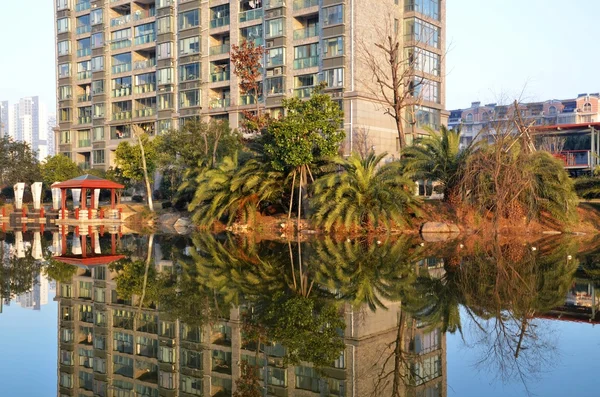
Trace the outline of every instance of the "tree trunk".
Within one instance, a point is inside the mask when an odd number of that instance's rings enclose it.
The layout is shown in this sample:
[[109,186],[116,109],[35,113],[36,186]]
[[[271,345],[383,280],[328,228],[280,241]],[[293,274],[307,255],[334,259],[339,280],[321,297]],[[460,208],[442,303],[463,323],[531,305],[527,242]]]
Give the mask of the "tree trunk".
[[143,283],[142,296],[141,296],[139,305],[138,314],[141,313],[142,306],[145,298],[148,277],[149,267],[151,262],[152,256],[152,250],[153,246],[154,234],[149,235],[148,247],[148,251],[146,260],[146,264]]
[[[147,170],[147,167],[145,153],[141,137],[141,133],[139,131],[135,131],[135,135],[136,135],[141,152],[142,165],[144,176],[144,180],[147,194],[148,204],[150,211],[154,212],[152,195],[152,191]],[[134,131],[140,128],[137,126],[133,126]]]

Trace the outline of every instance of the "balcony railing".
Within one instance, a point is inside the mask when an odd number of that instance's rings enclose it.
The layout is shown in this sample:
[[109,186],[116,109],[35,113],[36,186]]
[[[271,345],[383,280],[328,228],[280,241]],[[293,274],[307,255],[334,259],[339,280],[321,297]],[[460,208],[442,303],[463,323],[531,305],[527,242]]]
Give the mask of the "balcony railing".
[[138,85],[134,86],[134,93],[139,94],[147,93],[156,91],[156,84],[154,83],[150,83],[148,84]]
[[266,0],[265,3],[265,7],[266,9],[270,9],[274,8],[281,7],[285,6],[285,0]]
[[229,81],[230,79],[230,72],[228,71],[224,71],[222,72],[212,73],[211,76],[211,80],[209,81],[214,82]]
[[313,25],[306,28],[294,30],[294,40],[298,40],[305,39],[310,37],[314,37],[319,35],[319,25]]
[[90,116],[81,116],[79,117],[78,118],[78,124],[88,124],[92,122],[92,117]]
[[553,153],[553,156],[563,162],[564,167],[568,168],[569,167],[580,168],[590,166],[591,162],[590,151],[586,150],[573,150],[569,151],[564,151],[557,153]]
[[131,15],[123,15],[123,16],[111,19],[110,23],[111,27],[123,25],[129,23],[131,20]]
[[155,42],[156,40],[156,34],[154,33],[149,33],[151,34],[147,34],[135,37],[134,42],[135,45],[141,45]]
[[319,0],[294,0],[293,4],[293,8],[294,10],[298,10],[311,7],[318,6],[319,2]]
[[91,31],[91,25],[86,25],[82,26],[78,26],[76,29],[76,34],[78,35],[88,33]]
[[132,46],[131,45],[131,39],[117,39],[119,40],[112,41],[111,44],[111,50],[116,50],[128,47]]
[[78,147],[81,148],[87,147],[91,146],[91,140],[89,139],[80,139],[78,142]]
[[121,64],[112,66],[111,71],[114,74],[122,73],[131,71],[131,64],[127,63],[128,64]]
[[118,97],[127,96],[131,95],[131,87],[120,87],[122,88],[114,89],[112,91],[112,97]]
[[140,118],[144,117],[148,117],[152,116],[156,114],[156,108],[143,108],[145,109],[141,109],[134,111],[134,117]]
[[91,79],[92,77],[92,71],[90,70],[86,71],[78,72],[77,74],[77,78],[78,80]]
[[77,57],[81,57],[88,56],[91,54],[91,47],[87,47],[89,48],[78,49],[77,52]]
[[239,21],[241,22],[245,22],[262,18],[264,13],[262,8],[258,9],[249,10],[244,12],[240,12]]
[[309,98],[312,94],[314,90],[314,87],[304,87],[302,88],[298,88],[294,90],[294,95],[299,98]]
[[318,56],[314,56],[306,58],[295,59],[293,65],[294,69],[301,69],[313,67],[318,66],[319,58]]
[[78,3],[77,2],[75,9],[76,12],[84,11],[89,9],[91,8],[91,4],[90,1],[82,1]]
[[156,10],[155,8],[151,8],[147,11],[136,11],[134,14],[134,21],[138,21],[139,20],[148,18],[153,17],[156,15]]
[[127,120],[131,119],[131,115],[132,115],[131,111],[123,111],[119,112],[114,112],[113,115],[112,119],[115,120]]
[[216,55],[225,54],[230,52],[230,44],[221,44],[223,45],[211,46],[210,49],[210,55]]
[[229,107],[230,105],[230,98],[221,98],[217,99],[212,99],[209,104],[209,107],[212,109]]
[[[248,95],[240,95],[240,105],[244,106],[245,105],[251,105],[256,104],[256,101],[254,95],[250,95],[246,94]],[[262,96],[260,96],[259,95],[258,102],[262,102],[263,100]]]
[[229,25],[230,23],[230,17],[228,16],[223,16],[225,17],[216,18],[211,20],[210,23],[210,28],[215,29],[213,28],[218,28]]
[[154,59],[148,59],[150,60],[138,61],[134,62],[133,67],[135,70],[148,68],[156,66],[156,60]]
[[82,94],[84,95],[79,95],[77,98],[77,102],[87,102],[91,101],[91,95],[87,94]]
[[264,39],[261,37],[251,38],[243,37],[243,41],[244,40],[252,41],[256,47],[264,45]]

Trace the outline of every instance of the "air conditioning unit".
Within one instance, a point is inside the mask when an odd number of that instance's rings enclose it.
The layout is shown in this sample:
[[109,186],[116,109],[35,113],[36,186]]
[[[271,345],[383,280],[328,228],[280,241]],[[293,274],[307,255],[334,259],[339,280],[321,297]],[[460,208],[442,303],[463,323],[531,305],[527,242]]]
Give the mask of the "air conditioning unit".
[[266,43],[266,47],[269,48],[273,47],[274,43],[274,41],[267,41]]
[[282,67],[278,67],[273,69],[273,75],[278,75],[283,74],[283,69]]
[[273,70],[267,70],[267,77],[272,77],[274,75]]

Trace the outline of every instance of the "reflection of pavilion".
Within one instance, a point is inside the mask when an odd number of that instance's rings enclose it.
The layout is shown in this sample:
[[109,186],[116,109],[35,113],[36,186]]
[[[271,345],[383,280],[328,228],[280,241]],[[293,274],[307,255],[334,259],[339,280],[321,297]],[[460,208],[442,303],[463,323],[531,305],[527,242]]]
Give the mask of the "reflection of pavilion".
[[[60,242],[58,232],[53,234],[53,250],[56,255],[54,259],[68,264],[86,267],[88,266],[105,265],[125,257],[116,253],[117,243],[116,239],[118,231],[114,230],[110,234],[111,244],[110,253],[102,253],[100,245],[100,234],[104,234],[104,227],[96,228],[90,226],[87,228],[78,229],[72,236],[71,245],[71,252],[68,253],[67,233],[64,230],[60,235]],[[88,235],[90,245],[88,250]]]
[[539,316],[540,318],[553,319],[564,321],[582,322],[594,324],[600,324],[600,297],[596,292],[596,286],[593,281],[580,278],[576,278],[573,282],[573,284],[566,297],[565,304],[559,307],[554,308],[549,312]]
[[[59,378],[58,395],[62,397],[93,393],[99,396],[186,396],[198,395],[218,397],[231,396],[240,373],[239,363],[242,359],[259,365],[261,381],[266,388],[266,396],[289,397],[344,396],[349,397],[369,397],[373,391],[373,383],[382,369],[382,356],[396,336],[399,305],[391,303],[388,311],[371,312],[346,308],[345,349],[337,360],[320,375],[309,363],[297,366],[285,366],[282,359],[284,351],[281,345],[265,346],[257,360],[255,347],[243,336],[240,318],[242,308],[231,309],[229,320],[199,327],[168,318],[156,309],[139,309],[116,295],[115,275],[109,271],[108,266],[100,265],[87,269],[80,269],[70,283],[58,284],[57,299],[59,303]],[[445,337],[436,329],[429,331],[420,324],[414,323],[406,332],[405,349],[412,354],[409,369],[419,375],[419,380],[405,394],[436,397],[446,396]],[[166,259],[156,254],[156,265],[166,266]],[[386,389],[376,397],[388,396]]]

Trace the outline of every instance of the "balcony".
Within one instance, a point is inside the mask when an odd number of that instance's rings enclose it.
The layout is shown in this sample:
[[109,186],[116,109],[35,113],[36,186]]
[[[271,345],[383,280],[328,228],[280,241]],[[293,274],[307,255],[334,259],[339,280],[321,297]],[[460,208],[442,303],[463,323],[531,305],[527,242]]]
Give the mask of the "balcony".
[[92,121],[92,117],[90,116],[81,116],[79,117],[78,118],[78,124],[90,124]]
[[306,39],[311,37],[315,37],[319,35],[319,25],[314,25],[306,28],[294,30],[294,40],[299,40]]
[[229,81],[230,79],[230,71],[224,71],[222,72],[212,73],[211,76],[210,81],[214,83],[215,82]]
[[144,108],[142,109],[141,109],[134,111],[134,117],[138,118],[149,117],[154,116],[156,113],[156,108]]
[[113,115],[112,119],[115,120],[130,120],[132,115],[131,111],[123,111],[119,112],[114,112]]
[[80,80],[91,79],[92,77],[92,71],[90,70],[86,71],[78,72],[77,75],[77,79]]
[[156,60],[154,59],[148,59],[150,60],[138,61],[134,62],[133,67],[135,70],[148,68],[156,66]]
[[123,87],[115,89],[112,90],[112,97],[118,97],[127,96],[131,95],[131,87],[129,86],[125,87]]
[[224,16],[224,17],[213,19],[210,22],[210,28],[213,29],[218,28],[229,25],[230,23],[230,17],[228,16]]
[[127,63],[128,64],[121,64],[113,66],[112,66],[111,70],[112,74],[115,74],[127,72],[131,71],[131,64]]
[[256,9],[250,10],[243,12],[240,13],[239,20],[240,23],[258,19],[261,19],[263,16],[263,10],[261,7],[260,9]]
[[230,98],[220,98],[216,99],[212,99],[209,104],[210,109],[215,109],[229,107],[230,105]]
[[152,83],[148,83],[150,84],[138,85],[134,86],[134,93],[137,94],[142,94],[156,91],[156,84]]
[[91,101],[91,95],[87,94],[82,94],[84,95],[79,95],[77,98],[77,102],[87,102]]
[[314,87],[301,87],[303,88],[298,88],[294,90],[294,96],[298,98],[309,98],[312,94],[314,90]]
[[134,21],[136,21],[148,18],[154,17],[156,14],[156,9],[154,8],[152,8],[147,11],[136,11],[136,13],[134,15]]
[[269,58],[267,58],[267,63],[266,65],[268,68],[273,67],[280,66],[284,64],[284,59],[282,54]]
[[265,8],[268,9],[276,8],[285,6],[285,0],[266,0],[265,3]]
[[298,10],[311,7],[318,6],[319,2],[319,0],[294,0],[293,4],[293,8],[294,10]]
[[131,40],[129,39],[117,39],[119,40],[112,41],[111,44],[111,50],[116,50],[129,47],[131,46]]
[[78,142],[78,147],[81,148],[90,147],[91,145],[91,140],[89,139],[80,139]]
[[77,57],[83,57],[91,55],[91,47],[89,47],[87,48],[78,49],[77,51]]
[[[252,105],[256,104],[256,101],[254,95],[250,95],[246,94],[248,95],[240,95],[240,105],[243,106],[248,105]],[[258,101],[259,103],[263,101],[263,100],[262,96],[259,96]]]
[[314,67],[318,66],[319,58],[318,56],[314,56],[306,58],[295,59],[293,65],[294,69],[302,69]]
[[210,49],[210,55],[218,55],[225,54],[230,52],[230,44],[221,44],[223,45],[211,46]]
[[77,2],[75,9],[76,12],[79,12],[87,10],[91,8],[91,4],[90,1],[82,1],[78,3]]
[[91,32],[91,25],[85,25],[83,26],[78,26],[76,29],[76,34],[79,35]]
[[143,35],[139,36],[134,37],[134,45],[141,45],[145,44],[154,43],[156,40],[156,35],[155,33],[152,33]]
[[110,24],[111,27],[119,26],[124,25],[130,22],[131,20],[131,15],[125,15],[123,16],[111,19]]

